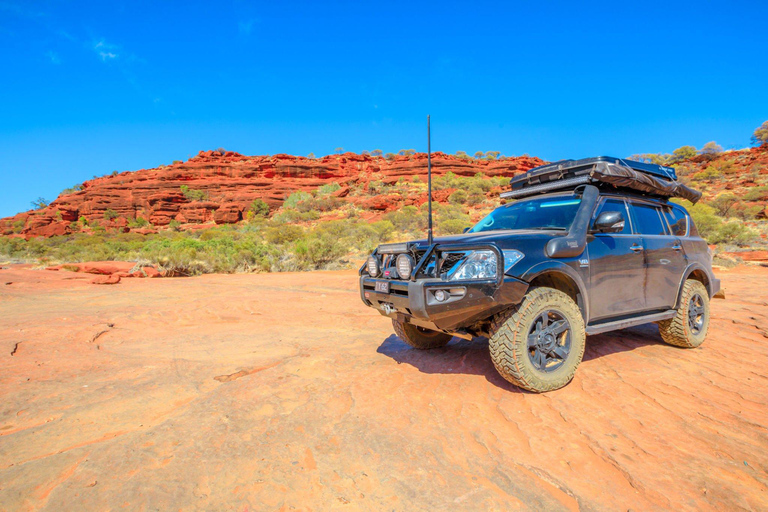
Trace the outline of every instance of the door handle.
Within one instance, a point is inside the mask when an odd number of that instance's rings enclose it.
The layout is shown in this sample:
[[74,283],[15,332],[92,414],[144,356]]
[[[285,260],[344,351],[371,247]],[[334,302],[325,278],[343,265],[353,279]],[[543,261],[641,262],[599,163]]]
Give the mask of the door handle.
[[676,251],[680,251],[682,250],[682,246],[678,244],[674,245],[671,248]]
[[643,250],[643,247],[639,245],[635,244],[635,245],[630,246],[630,249],[635,252],[637,252]]

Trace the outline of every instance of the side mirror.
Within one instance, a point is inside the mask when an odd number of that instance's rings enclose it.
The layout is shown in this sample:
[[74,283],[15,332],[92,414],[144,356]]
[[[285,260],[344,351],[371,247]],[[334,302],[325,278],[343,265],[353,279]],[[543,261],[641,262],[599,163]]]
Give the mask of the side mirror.
[[472,228],[470,227],[465,227],[462,231],[462,233],[466,233]]
[[616,211],[602,212],[597,218],[594,224],[596,231],[603,233],[614,233],[623,231],[625,224],[624,218],[621,212]]

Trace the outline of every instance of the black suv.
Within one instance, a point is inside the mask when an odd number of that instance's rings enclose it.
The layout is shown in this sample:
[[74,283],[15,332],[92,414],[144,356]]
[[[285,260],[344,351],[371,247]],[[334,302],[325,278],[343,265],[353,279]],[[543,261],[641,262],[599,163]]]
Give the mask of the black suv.
[[496,369],[507,380],[530,391],[541,392],[561,388],[571,380],[585,350],[585,336],[656,321],[663,341],[676,346],[692,348],[703,343],[708,330],[710,298],[719,291],[720,283],[712,274],[710,250],[684,208],[667,200],[671,197],[684,197],[695,202],[701,195],[676,181],[674,169],[607,157],[556,162],[512,179],[512,190],[501,195],[515,200],[498,208],[462,235],[437,238],[430,246],[425,240],[380,245],[360,270],[360,291],[363,302],[391,319],[397,336],[416,349],[442,348],[455,336],[469,340],[476,336],[488,336],[491,356]]

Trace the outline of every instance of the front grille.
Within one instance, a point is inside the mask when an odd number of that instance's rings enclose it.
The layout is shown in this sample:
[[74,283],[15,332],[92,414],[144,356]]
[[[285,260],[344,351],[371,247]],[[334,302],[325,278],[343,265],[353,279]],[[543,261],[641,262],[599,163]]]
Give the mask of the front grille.
[[465,257],[467,253],[461,252],[453,252],[451,253],[447,253],[442,255],[442,261],[440,267],[440,274],[443,275],[450,273]]

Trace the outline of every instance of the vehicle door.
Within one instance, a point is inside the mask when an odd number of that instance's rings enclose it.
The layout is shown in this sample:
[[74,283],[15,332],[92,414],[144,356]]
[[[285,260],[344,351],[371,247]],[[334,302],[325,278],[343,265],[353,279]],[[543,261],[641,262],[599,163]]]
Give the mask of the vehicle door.
[[661,205],[637,200],[630,200],[630,208],[635,232],[640,234],[644,247],[646,273],[645,286],[645,301],[647,310],[666,309],[674,307],[681,278],[687,263],[680,238],[672,234],[663,215]]
[[[642,241],[640,236],[633,235],[628,208],[623,198],[617,197],[603,197],[592,219],[592,228],[588,240],[587,248],[589,257],[588,262],[590,269],[590,288],[589,292],[590,310],[590,322],[645,310],[644,288],[645,272]],[[620,212],[625,220],[623,230],[615,233],[601,233],[596,231],[594,222],[602,212]]]

